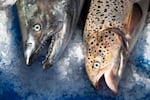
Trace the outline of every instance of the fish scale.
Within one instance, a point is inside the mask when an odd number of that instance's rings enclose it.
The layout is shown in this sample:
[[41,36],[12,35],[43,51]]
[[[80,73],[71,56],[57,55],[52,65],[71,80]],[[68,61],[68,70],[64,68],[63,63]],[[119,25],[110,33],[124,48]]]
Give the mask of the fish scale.
[[[126,31],[122,29],[125,27],[125,22],[126,20],[125,15],[127,15],[131,7],[132,3],[129,3],[129,0],[123,0],[125,1],[119,0],[108,0],[110,1],[102,0],[92,0],[91,3],[91,7],[90,7],[86,23],[87,25],[85,27],[85,31],[89,31],[87,32],[92,33],[94,31],[99,31],[103,30],[107,28],[112,28],[117,27],[118,29],[118,26],[121,30]],[[91,35],[87,34],[86,33],[87,37],[87,38]],[[120,5],[125,5],[123,6]],[[129,4],[131,5],[128,5]],[[123,12],[125,13],[122,13]]]

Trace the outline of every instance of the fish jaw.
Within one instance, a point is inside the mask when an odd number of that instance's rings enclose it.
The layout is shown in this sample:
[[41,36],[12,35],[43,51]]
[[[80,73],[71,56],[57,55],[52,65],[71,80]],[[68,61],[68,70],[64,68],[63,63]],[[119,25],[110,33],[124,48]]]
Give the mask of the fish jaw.
[[[106,67],[104,68],[99,71],[97,71],[99,72],[95,74],[95,71],[94,73],[93,72],[89,71],[88,67],[86,70],[86,71],[88,75],[90,81],[93,87],[97,90],[99,89],[101,81],[100,83],[100,79],[104,76],[105,81],[107,85],[113,93],[115,96],[118,92],[118,83],[120,79],[119,77],[117,78],[113,72],[111,68],[110,70],[109,67],[112,65],[106,65],[108,66],[104,66]],[[97,69],[93,69],[91,70],[95,70]],[[93,75],[92,76],[92,72],[93,74]],[[113,65],[112,67],[114,67]]]
[[33,36],[31,35],[29,35],[29,38],[24,48],[25,48],[24,51],[25,60],[27,65],[30,65],[31,63],[31,58],[33,54],[33,52],[34,52],[36,48],[35,44],[36,44]]
[[[86,63],[86,71],[89,79],[93,87],[97,90],[99,89],[100,81],[100,80],[106,71],[107,71],[108,67],[107,65],[105,68],[101,69],[100,73],[97,69],[95,69],[90,65],[89,65]],[[88,62],[86,58],[86,61],[84,62]]]
[[[125,45],[125,41],[121,34],[123,34],[119,31],[113,31],[118,29],[105,29],[107,30],[102,30],[104,31],[94,33],[88,40],[88,42],[86,42],[85,56],[85,60],[86,70],[88,76],[94,88],[97,89],[99,88],[100,79],[104,76],[105,81],[107,85],[114,94],[117,94],[118,92],[118,85],[119,81],[121,78],[122,72],[124,68],[126,61],[124,58],[127,56],[127,50],[124,45]],[[116,33],[119,32],[121,33]]]

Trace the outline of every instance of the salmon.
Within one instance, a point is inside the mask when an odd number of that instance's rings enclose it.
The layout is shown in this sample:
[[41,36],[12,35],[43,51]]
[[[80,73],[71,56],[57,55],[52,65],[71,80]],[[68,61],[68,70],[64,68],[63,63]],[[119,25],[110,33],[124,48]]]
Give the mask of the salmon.
[[43,47],[47,44],[49,44],[49,46],[47,54],[44,61],[43,62],[43,68],[45,69],[57,62],[64,51],[75,29],[80,13],[84,0],[18,0],[17,2],[17,6],[20,23],[21,30],[23,42],[24,53],[25,61],[27,65],[31,65]]
[[94,87],[95,89],[99,89],[100,79],[104,76],[105,81],[107,85],[114,94],[118,94],[118,85],[127,62],[129,56],[136,42],[138,37],[142,30],[144,26],[146,17],[148,12],[149,0],[91,0],[90,6],[86,21],[83,35],[85,56],[85,65],[87,74],[91,83]]

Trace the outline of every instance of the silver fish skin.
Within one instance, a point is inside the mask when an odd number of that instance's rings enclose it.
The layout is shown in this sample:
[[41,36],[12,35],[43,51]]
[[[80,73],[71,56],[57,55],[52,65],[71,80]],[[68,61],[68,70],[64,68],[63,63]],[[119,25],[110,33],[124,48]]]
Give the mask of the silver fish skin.
[[118,94],[118,85],[124,71],[125,66],[131,51],[134,46],[135,43],[144,26],[146,17],[147,15],[149,4],[149,0],[91,0],[90,8],[88,14],[86,21],[83,35],[85,44],[84,43],[85,49],[85,63],[86,71],[90,81],[94,87],[94,88],[99,89],[100,78],[104,76],[105,81],[107,85],[114,94]]
[[43,68],[45,69],[56,62],[60,57],[64,51],[75,29],[82,7],[84,0],[18,0],[16,5],[17,5],[18,12],[19,16],[21,29],[23,41],[24,53],[26,64],[29,65],[31,64],[48,40],[51,39],[49,44],[48,53],[44,61],[43,62]]

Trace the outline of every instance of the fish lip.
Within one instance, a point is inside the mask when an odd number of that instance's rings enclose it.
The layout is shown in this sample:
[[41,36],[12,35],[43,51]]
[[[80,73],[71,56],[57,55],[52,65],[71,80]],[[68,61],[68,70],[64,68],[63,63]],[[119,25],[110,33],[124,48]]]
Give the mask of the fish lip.
[[[108,69],[108,67],[106,69],[102,69],[103,71],[104,72],[100,73],[97,74],[98,78],[97,76],[96,81],[94,85],[94,87],[97,91],[100,87],[100,85],[101,77],[102,79],[105,73]],[[109,64],[106,65],[109,66]]]
[[100,86],[100,77],[98,81],[97,79],[96,82],[94,86],[94,88],[97,92],[99,90]]
[[91,84],[93,88],[97,91],[100,89],[100,79],[102,78],[103,74],[99,75],[98,73],[98,77],[97,77],[95,82],[91,82],[93,83]]
[[25,55],[25,61],[26,65],[31,66],[31,65],[33,61],[33,57],[34,53],[33,55],[33,49],[32,51],[28,53],[27,50],[24,55]]
[[30,58],[26,58],[26,65],[31,66],[32,62],[32,55]]
[[29,56],[25,56],[26,64],[26,65],[31,66],[31,65],[39,53],[41,51],[36,51],[36,53],[34,49],[33,51]]
[[102,75],[98,75],[100,76],[96,79],[95,88],[97,90],[99,90],[100,86],[100,79],[102,78],[103,74]]

